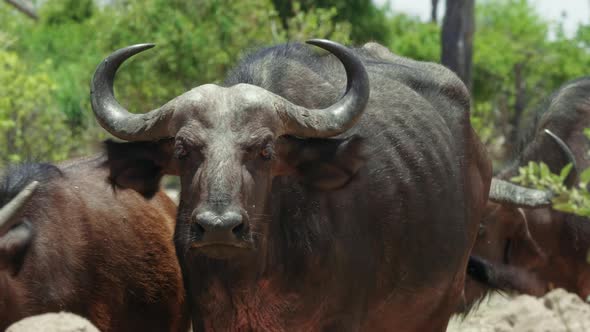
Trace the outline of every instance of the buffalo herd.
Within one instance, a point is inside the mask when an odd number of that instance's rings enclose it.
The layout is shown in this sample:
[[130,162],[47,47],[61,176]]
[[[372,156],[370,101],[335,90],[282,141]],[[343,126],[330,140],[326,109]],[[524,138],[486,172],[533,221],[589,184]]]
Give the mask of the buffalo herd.
[[[552,194],[520,187],[521,201],[517,203],[498,200],[491,197],[485,209],[473,254],[484,257],[496,266],[509,268],[512,276],[504,281],[507,287],[520,292],[535,295],[542,295],[554,288],[562,288],[578,294],[581,298],[590,300],[590,224],[588,218],[553,210],[547,198]],[[579,171],[590,167],[590,142],[584,134],[584,129],[590,126],[590,77],[584,77],[566,83],[549,97],[536,111],[528,129],[522,135],[520,152],[510,166],[500,171],[496,177],[496,181],[506,181],[518,174],[519,167],[525,166],[531,161],[544,162],[554,174],[568,164],[573,166],[564,184],[570,188],[579,182]],[[467,299],[472,304],[488,290],[475,281],[467,281],[466,288]]]
[[[403,58],[374,42],[352,49],[328,40],[313,39],[304,44],[290,43],[261,49],[247,55],[229,72],[221,84],[202,84],[147,112],[129,112],[114,98],[113,87],[117,70],[129,58],[154,46],[140,43],[116,51],[99,63],[91,83],[91,105],[99,125],[119,140],[107,140],[102,154],[59,164],[28,163],[6,167],[0,180],[0,331],[24,317],[63,310],[85,317],[101,331],[281,331],[444,331],[452,314],[468,311],[491,291],[502,290],[541,295],[559,286],[586,298],[590,296],[590,226],[587,219],[551,209],[553,193],[516,185],[509,181],[530,161],[544,162],[556,174],[567,164],[574,165],[564,184],[577,187],[580,171],[590,166],[585,128],[590,126],[590,77],[567,82],[537,110],[514,161],[495,175],[486,151],[470,124],[470,94],[460,78],[441,65]],[[163,175],[177,176],[181,182],[178,207],[160,188]]]

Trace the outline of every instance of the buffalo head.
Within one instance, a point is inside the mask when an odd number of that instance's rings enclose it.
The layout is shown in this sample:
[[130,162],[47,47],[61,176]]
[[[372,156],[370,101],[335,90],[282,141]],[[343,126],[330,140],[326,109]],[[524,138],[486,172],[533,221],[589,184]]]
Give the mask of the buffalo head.
[[[512,184],[503,180],[494,178],[491,184],[489,198],[493,202],[510,206],[525,208],[538,208],[551,206],[552,192],[531,189]],[[553,140],[564,156],[573,167],[566,180],[566,185],[571,186],[577,181],[578,173],[575,156],[564,141],[550,131],[546,129],[544,131],[547,136]]]
[[474,250],[478,255],[484,257],[493,262],[500,262],[526,268],[532,268],[544,262],[546,255],[532,236],[529,229],[529,222],[524,210],[520,208],[509,206],[505,206],[492,202],[488,202],[480,228]]
[[[493,179],[490,191],[489,200],[480,228],[479,236],[475,251],[480,255],[509,263],[513,263],[519,266],[529,268],[535,265],[544,259],[543,252],[529,232],[529,222],[526,216],[526,209],[536,209],[551,206],[552,192],[531,189],[515,185],[499,179]],[[577,171],[575,157],[565,142],[546,128],[544,133],[550,138],[573,167],[565,183],[570,185],[577,180]]]
[[[544,239],[536,239],[531,232],[531,228],[544,228],[543,224],[548,223],[544,220],[550,218],[550,209],[543,209],[551,206],[551,200],[553,196],[551,192],[532,189],[516,185],[500,179],[493,179],[491,186],[488,203],[481,222],[477,240],[473,250],[474,254],[483,257],[493,263],[509,266],[526,271],[531,271],[547,263],[547,256]],[[559,149],[565,160],[572,164],[573,168],[566,181],[566,185],[570,186],[576,181],[578,176],[575,157],[565,142],[549,130],[545,130],[546,137]],[[546,215],[546,218],[539,218],[537,213],[534,217],[529,217],[532,210],[538,210],[541,215]]]
[[154,46],[150,44],[135,45],[118,50],[105,59],[97,68],[91,86],[92,107],[99,123],[114,136],[133,143],[107,143],[112,180],[116,185],[134,188],[148,197],[157,190],[160,177],[165,174],[179,175],[181,182],[181,195],[178,218],[177,245],[186,251],[193,249],[200,253],[213,258],[228,258],[236,253],[255,248],[265,235],[272,180],[281,175],[298,176],[318,189],[332,189],[345,184],[358,168],[358,138],[326,139],[341,134],[354,126],[365,109],[369,96],[369,80],[363,65],[348,48],[328,40],[311,40],[307,42],[329,51],[341,61],[347,74],[347,86],[344,95],[332,105],[324,109],[311,109],[296,105],[282,97],[255,85],[242,84],[226,87],[210,84],[199,86],[173,99],[161,107],[144,114],[133,114],[124,109],[113,96],[113,84],[116,72],[125,59]]

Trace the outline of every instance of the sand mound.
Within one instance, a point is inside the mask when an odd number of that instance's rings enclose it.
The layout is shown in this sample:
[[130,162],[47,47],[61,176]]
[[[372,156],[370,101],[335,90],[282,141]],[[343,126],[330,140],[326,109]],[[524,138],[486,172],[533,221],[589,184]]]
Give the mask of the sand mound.
[[5,332],[36,332],[40,331],[49,332],[100,332],[91,322],[79,316],[69,313],[61,312],[59,313],[50,313],[28,317],[11,325]]
[[482,303],[480,307],[465,318],[455,317],[448,327],[447,332],[583,332],[590,331],[590,305],[586,303],[575,294],[569,293],[561,289],[556,289],[540,298],[523,295],[513,297],[499,294],[494,295]]

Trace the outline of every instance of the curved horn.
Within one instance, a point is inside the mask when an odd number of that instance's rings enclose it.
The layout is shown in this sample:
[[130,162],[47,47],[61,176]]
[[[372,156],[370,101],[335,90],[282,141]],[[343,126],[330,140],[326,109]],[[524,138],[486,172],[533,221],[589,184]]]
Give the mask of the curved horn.
[[113,91],[113,85],[116,73],[121,64],[130,57],[143,51],[154,47],[154,44],[138,44],[117,50],[101,62],[98,66],[94,74],[91,85],[91,105],[99,124],[113,135],[121,139],[129,141],[147,141],[170,136],[167,127],[170,116],[173,112],[167,112],[157,109],[144,114],[132,114],[122,107],[115,98]]
[[39,183],[38,181],[34,181],[30,183],[22,190],[9,202],[5,206],[0,209],[0,235],[5,233],[13,226],[9,222],[11,218],[15,215],[28,200],[31,196],[37,187]]
[[347,85],[345,93],[336,103],[325,109],[308,109],[285,101],[284,108],[277,109],[283,122],[285,132],[296,136],[322,138],[335,136],[346,131],[355,125],[362,114],[367,104],[370,92],[368,75],[363,64],[349,48],[332,41],[321,39],[313,39],[306,43],[320,47],[330,52],[338,58],[344,66],[347,77]]
[[493,178],[492,181],[489,194],[489,200],[497,203],[504,204],[527,208],[537,208],[549,206],[551,205],[552,194],[550,192],[522,187],[503,180]]
[[569,188],[573,187],[576,183],[578,178],[578,171],[577,166],[576,159],[574,154],[566,143],[560,138],[549,130],[545,128],[544,132],[552,138],[559,147],[567,161],[572,164],[572,168],[570,172],[564,182],[565,185]]

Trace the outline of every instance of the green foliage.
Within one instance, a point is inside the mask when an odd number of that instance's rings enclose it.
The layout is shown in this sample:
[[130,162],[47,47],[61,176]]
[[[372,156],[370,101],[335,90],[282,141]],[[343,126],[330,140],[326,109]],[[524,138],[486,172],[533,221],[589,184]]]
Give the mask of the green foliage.
[[305,12],[313,12],[323,9],[336,9],[334,20],[337,23],[349,23],[351,27],[351,40],[356,44],[361,44],[371,40],[384,43],[388,39],[390,32],[387,25],[387,15],[388,11],[385,6],[382,8],[377,7],[371,0],[302,0],[298,1],[284,0],[272,0],[275,6],[283,23],[283,27],[287,27],[289,19],[297,15],[298,10],[302,10]]
[[[526,167],[520,167],[518,176],[512,178],[511,180],[521,185],[542,190],[547,190],[552,192],[554,196],[552,200],[552,207],[556,210],[574,214],[586,217],[590,217],[590,193],[588,187],[590,180],[590,167],[579,174],[579,182],[578,187],[568,188],[563,184],[571,171],[573,166],[571,163],[567,165],[557,174],[552,173],[549,168],[545,163],[538,163],[530,161]],[[584,128],[584,135],[590,140],[590,128]]]
[[[46,0],[39,11],[42,20],[36,23],[8,7],[0,4],[0,49],[18,55],[19,66],[26,68],[19,75],[41,74],[51,82],[51,90],[41,83],[36,91],[43,95],[37,102],[54,118],[48,126],[60,134],[54,139],[45,139],[43,144],[10,150],[11,156],[3,159],[17,160],[29,154],[48,160],[57,160],[87,153],[93,143],[103,139],[107,134],[96,125],[89,103],[89,83],[97,64],[107,55],[118,48],[142,42],[154,42],[158,47],[136,57],[127,63],[118,76],[115,91],[122,104],[133,112],[145,112],[200,84],[220,81],[229,68],[234,65],[242,53],[254,48],[288,40],[302,41],[312,37],[333,39],[346,43],[350,41],[350,23],[333,21],[339,12],[333,7],[304,9],[294,3],[295,15],[288,20],[287,27],[283,27],[271,0],[245,0],[241,1],[217,0],[202,0],[197,7],[191,2],[176,0],[119,0],[108,6],[98,7],[90,0]],[[2,91],[11,104],[30,103],[29,97],[15,92],[23,89],[16,88]],[[0,121],[7,122],[13,111],[6,107],[0,117]],[[67,131],[69,141],[64,143],[62,131]],[[18,73],[4,72],[8,77]]]
[[548,30],[548,24],[542,20],[533,7],[525,0],[498,0],[496,1],[479,1],[476,13],[477,34],[474,40],[474,90],[476,98],[488,100],[498,91],[510,92],[513,97],[514,78],[514,68],[515,64],[533,61],[542,61],[541,57]]
[[590,169],[587,169],[581,173],[579,186],[568,189],[563,183],[571,170],[573,165],[569,164],[563,168],[559,174],[553,174],[545,163],[541,163],[529,162],[528,166],[519,168],[519,174],[511,180],[521,185],[542,190],[550,190],[554,195],[552,207],[556,210],[574,214],[586,217],[590,217],[590,193],[587,189],[587,186],[590,181]]
[[582,25],[578,27],[578,30],[576,34],[576,38],[575,39],[579,42],[579,46],[583,47],[587,52],[590,51],[590,24],[586,24],[588,25]]
[[345,44],[349,44],[350,40],[351,24],[347,22],[336,22],[335,18],[338,12],[336,8],[332,7],[327,9],[321,8],[311,12],[304,12],[299,2],[292,3],[294,15],[287,19],[286,23],[287,27],[282,34],[276,32],[277,40],[285,41],[292,40],[296,40],[301,41],[320,36]]
[[272,43],[271,23],[276,16],[270,1],[247,0],[236,2],[225,0],[209,0],[201,1],[198,7],[182,1],[148,0],[146,1],[130,1],[105,9],[105,16],[111,18],[100,23],[116,27],[105,36],[102,55],[121,47],[140,42],[154,42],[158,47],[137,57],[137,61],[132,62],[129,69],[122,71],[117,86],[121,97],[131,109],[143,112],[172,98],[200,84],[219,81],[230,66],[234,64],[240,53],[249,48]]
[[287,30],[281,26],[271,1],[245,0],[237,2],[226,0],[205,0],[200,2],[200,6],[192,6],[180,1],[171,3],[165,0],[149,0],[145,1],[130,1],[105,10],[109,20],[103,23],[117,27],[106,37],[102,48],[107,52],[137,42],[152,42],[159,46],[143,55],[137,56],[139,60],[130,64],[130,69],[122,71],[117,86],[121,97],[131,109],[143,112],[203,83],[219,82],[245,51],[258,47],[284,41],[288,39],[302,41],[310,37],[333,38],[337,40],[348,41],[349,28],[344,24],[332,24],[331,20],[337,13],[332,9],[319,9],[308,13],[298,9],[295,16],[289,20]]
[[440,28],[437,24],[428,22],[428,23],[421,22],[419,18],[402,14],[391,17],[388,22],[388,27],[390,31],[389,38],[386,44],[393,52],[413,59],[425,61],[438,62],[440,58],[441,48],[440,44],[441,40]]
[[492,103],[488,101],[484,102],[476,103],[473,107],[472,111],[471,122],[472,126],[477,133],[481,141],[486,145],[490,145],[495,137],[495,133],[492,126],[488,125],[494,122],[494,116]]
[[0,151],[0,166],[10,162],[22,161],[23,157],[47,160],[63,159],[68,155],[71,142],[69,131],[65,124],[63,114],[52,104],[51,93],[55,91],[55,85],[47,73],[47,68],[52,64],[48,62],[35,68],[27,68],[27,65],[20,60],[18,55],[14,53],[0,50],[0,86],[3,86],[0,90],[0,145],[6,147]]
[[[494,136],[504,136],[510,144],[515,138],[515,133],[522,128],[522,119],[564,82],[585,74],[590,63],[590,55],[587,48],[580,47],[584,33],[581,29],[576,37],[567,37],[559,25],[555,26],[543,19],[530,0],[483,0],[478,2],[476,13],[476,23],[477,29],[474,41],[474,85],[473,96],[476,105],[480,103],[490,103],[494,118],[487,124],[494,129]],[[519,91],[522,97],[517,106],[517,95]],[[519,86],[517,78],[519,74],[522,80]],[[523,113],[516,113],[516,109],[523,109]]]
[[[590,29],[587,25],[579,27],[576,37],[567,37],[560,28],[559,24],[555,26],[543,19],[530,0],[478,0],[476,10],[476,29],[474,39],[472,124],[492,154],[493,159],[501,159],[509,157],[506,152],[514,148],[515,133],[523,126],[521,120],[565,81],[584,75],[590,67]],[[401,14],[390,16],[387,23],[390,33],[385,45],[397,54],[419,60],[439,62],[440,57],[440,26],[427,22],[422,22],[419,18]],[[517,70],[523,79],[519,88],[522,96],[519,107],[523,108],[523,114],[517,114]]]
[[43,7],[40,13],[40,16],[45,24],[51,25],[58,24],[63,24],[69,22],[75,22],[79,23],[91,17],[95,8],[93,0],[62,0],[60,1],[48,1]]

